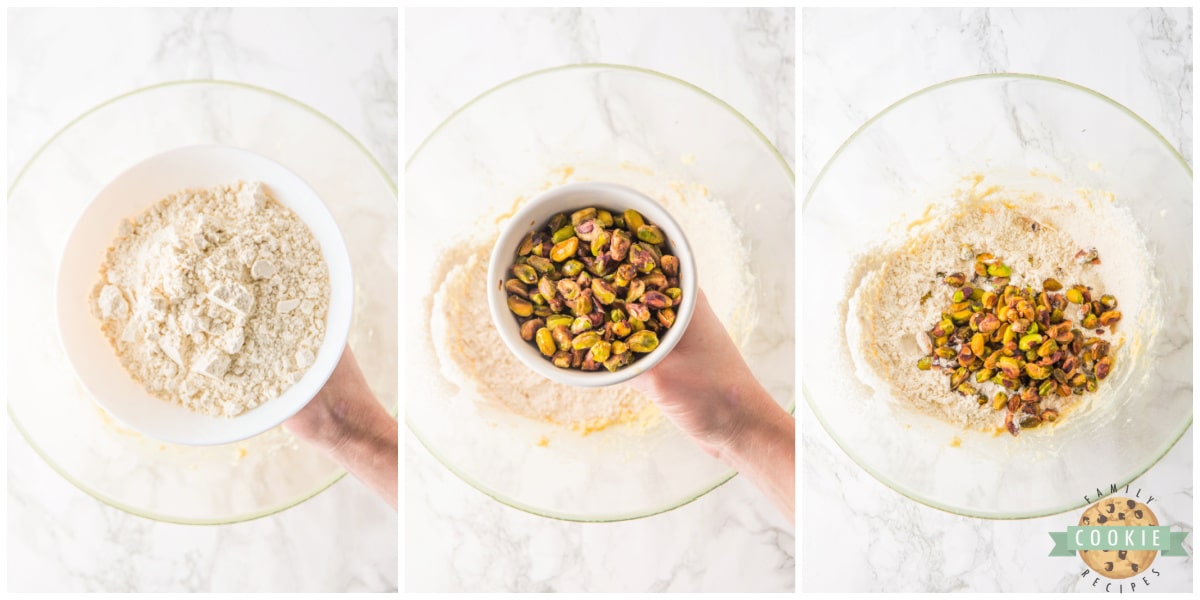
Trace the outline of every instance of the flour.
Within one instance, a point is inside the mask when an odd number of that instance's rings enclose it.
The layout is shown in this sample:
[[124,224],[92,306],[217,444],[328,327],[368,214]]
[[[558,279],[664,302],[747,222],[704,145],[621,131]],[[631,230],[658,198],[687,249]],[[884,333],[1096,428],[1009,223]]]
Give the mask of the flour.
[[259,182],[237,184],[171,194],[133,220],[124,220],[100,270],[101,279],[91,294],[92,311],[128,373],[153,395],[205,415],[233,417],[276,397],[297,381],[313,362],[322,340],[330,294],[328,271],[313,235],[294,213],[273,199]]
[[[1011,285],[1040,288],[1045,279],[1053,278],[1068,286],[1080,284],[1117,296],[1125,315],[1137,315],[1151,286],[1147,274],[1145,245],[1127,212],[1113,205],[1110,196],[1082,190],[1076,198],[1051,197],[1038,193],[1012,193],[999,188],[972,187],[955,203],[935,209],[907,228],[903,234],[861,254],[853,267],[843,311],[846,335],[857,378],[907,407],[967,429],[990,430],[1003,427],[1005,412],[950,391],[946,373],[917,370],[915,361],[925,354],[918,346],[917,335],[936,324],[954,291],[937,275],[957,272],[972,274],[975,254],[989,252],[1012,268]],[[1101,336],[1119,350],[1138,322],[1129,318]],[[1054,408],[1061,416],[1079,404],[1080,396],[1061,398],[1056,395],[1043,401],[1043,408]],[[1079,250],[1094,247],[1100,250],[1101,265],[1082,264],[1074,258]],[[1111,377],[1102,387],[1117,381]]]
[[[489,315],[486,286],[488,259],[499,232],[492,235],[455,241],[442,253],[436,272],[446,274],[435,283],[430,329],[442,375],[483,402],[496,405],[529,418],[545,421],[584,433],[619,424],[652,426],[661,416],[651,401],[640,392],[623,385],[588,390],[551,382],[528,368],[506,349]],[[668,209],[688,237],[700,275],[699,281],[716,313],[737,341],[744,340],[756,324],[757,312],[753,290],[755,282],[749,268],[749,253],[729,211],[701,185],[676,183],[647,193]]]

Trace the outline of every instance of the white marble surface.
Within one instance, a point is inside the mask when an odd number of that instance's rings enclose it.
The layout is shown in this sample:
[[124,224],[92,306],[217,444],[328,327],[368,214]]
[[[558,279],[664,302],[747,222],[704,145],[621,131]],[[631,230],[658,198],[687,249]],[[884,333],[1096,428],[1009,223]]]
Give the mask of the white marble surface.
[[[1192,162],[1192,30],[1190,9],[1100,10],[805,10],[803,14],[803,100],[802,187],[804,191],[838,146],[865,121],[896,100],[931,84],[974,73],[1006,71],[1036,73],[1066,79],[1106,94],[1146,119]],[[1063,530],[1077,513],[1020,521],[987,521],[955,516],[917,504],[893,492],[857,466],[833,442],[805,405],[801,409],[803,449],[801,527],[804,532],[803,591],[1091,591],[1094,578],[1082,578],[1082,561],[1049,557],[1048,530]],[[1162,523],[1192,531],[1192,434],[1191,430],[1161,462],[1133,483],[1159,498],[1153,507]],[[1155,564],[1162,573],[1145,588],[1154,591],[1191,591],[1193,561],[1159,557]]]
[[[532,516],[496,502],[454,476],[410,434],[406,436],[405,588],[410,591],[789,591],[795,588],[794,528],[742,477],[679,509],[645,519],[611,524],[577,524]],[[791,163],[794,150],[794,16],[791,10],[560,10],[406,11],[406,158],[445,117],[486,89],[527,72],[568,63],[605,62],[631,64],[661,71],[694,83],[735,106],[778,145]]]
[[[395,9],[355,11],[174,10],[10,11],[8,15],[8,91],[7,138],[9,182],[42,143],[71,119],[104,100],[133,89],[165,80],[215,78],[241,81],[277,90],[325,113],[365,144],[395,180],[396,157],[397,21]],[[69,591],[385,591],[398,589],[397,513],[350,476],[310,501],[279,514],[250,522],[223,526],[183,526],[150,521],[101,504],[56,474],[8,423],[7,434],[8,586],[10,590]]]

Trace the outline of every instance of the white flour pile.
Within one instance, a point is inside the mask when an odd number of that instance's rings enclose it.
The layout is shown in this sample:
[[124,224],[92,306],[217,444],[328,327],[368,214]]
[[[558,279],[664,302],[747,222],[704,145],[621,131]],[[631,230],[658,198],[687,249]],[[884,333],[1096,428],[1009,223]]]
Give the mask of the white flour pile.
[[[1128,213],[1112,205],[1111,195],[1094,200],[1089,193],[1076,198],[1054,198],[1035,193],[1009,193],[1001,189],[972,187],[958,202],[932,210],[900,235],[862,253],[852,268],[846,298],[842,306],[846,337],[857,377],[872,388],[915,410],[967,429],[990,431],[1004,426],[1004,412],[951,391],[945,372],[917,370],[916,361],[925,355],[918,346],[917,335],[932,328],[951,301],[954,288],[941,283],[946,273],[972,273],[977,253],[990,253],[1012,268],[1011,285],[1041,288],[1045,279],[1054,278],[1066,286],[1081,284],[1117,297],[1126,316],[1137,315],[1150,288],[1145,245]],[[1138,323],[1129,317],[1102,337],[1119,350]],[[1055,397],[1045,399],[1043,407],[1056,409],[1061,416],[1080,402],[1081,396]],[[1075,259],[1078,251],[1098,247],[1101,264],[1083,264]],[[1116,376],[1101,385],[1116,384]]]
[[208,189],[183,191],[163,199],[133,220],[124,220],[100,270],[101,279],[91,294],[92,309],[125,369],[153,395],[205,415],[234,417],[278,396],[299,379],[314,359],[322,340],[330,293],[328,271],[314,236],[293,212],[272,198],[260,183],[241,183]]
[[[657,408],[643,394],[625,386],[585,389],[553,383],[528,368],[507,350],[490,318],[486,291],[488,258],[497,237],[493,235],[483,239],[466,240],[449,246],[435,272],[446,274],[435,286],[430,327],[442,375],[482,400],[530,418],[542,420],[585,433],[617,424],[639,423],[648,426],[657,421]],[[723,204],[711,198],[703,185],[677,184],[650,194],[666,207],[688,236],[700,274],[700,282],[715,312],[738,342],[754,327],[757,313],[753,291],[755,283],[749,269],[749,255],[735,222]]]

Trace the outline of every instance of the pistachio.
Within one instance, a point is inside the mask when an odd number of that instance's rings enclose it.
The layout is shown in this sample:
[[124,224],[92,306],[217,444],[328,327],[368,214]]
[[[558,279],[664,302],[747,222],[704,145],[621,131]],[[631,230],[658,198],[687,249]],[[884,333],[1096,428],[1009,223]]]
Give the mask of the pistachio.
[[997,330],[1001,327],[1001,322],[994,314],[988,313],[982,318],[978,324],[978,330],[983,334],[991,333]]
[[553,331],[553,330],[559,326],[570,327],[574,320],[573,317],[566,315],[551,315],[545,319],[545,326]]
[[1023,351],[1028,351],[1037,347],[1045,339],[1039,334],[1035,333],[1031,333],[1021,337],[1018,344],[1018,348]]
[[528,255],[532,252],[533,246],[533,233],[529,232],[522,240],[518,248],[517,255],[523,257]]
[[591,287],[593,295],[597,302],[603,305],[611,305],[616,299],[616,292],[609,283],[600,279],[593,279]]
[[601,340],[590,348],[589,355],[595,362],[602,363],[610,357],[612,344]]
[[1100,326],[1106,327],[1110,327],[1121,319],[1122,315],[1120,311],[1112,310],[1101,313],[1098,320]]
[[992,264],[987,267],[987,274],[992,277],[1001,278],[1007,278],[1011,276],[1011,268],[1001,263]]
[[1039,396],[1044,398],[1056,393],[1057,388],[1057,384],[1055,381],[1047,379],[1041,383],[1037,389]]
[[578,350],[587,349],[602,341],[599,333],[595,331],[586,331],[575,336],[572,340],[571,345],[573,349]]
[[592,312],[594,307],[591,296],[582,293],[568,305],[571,306],[573,314],[577,317],[586,315]]
[[536,344],[542,354],[548,357],[553,356],[557,349],[554,339],[550,330],[544,327],[536,330]]
[[1065,292],[1065,296],[1068,301],[1074,304],[1084,304],[1083,292],[1077,287],[1073,287]]
[[672,327],[675,323],[676,315],[674,310],[670,308],[665,308],[658,311],[655,315],[659,323],[668,328]]
[[584,257],[582,260],[587,270],[595,277],[603,277],[608,274],[613,263],[612,259],[606,254],[595,257]]
[[609,253],[613,260],[620,261],[624,261],[631,247],[632,239],[629,233],[624,230],[619,229],[612,233],[610,244]]
[[958,367],[952,374],[950,381],[950,389],[953,391],[957,389],[970,376],[970,372],[964,367]]
[[957,352],[951,348],[944,346],[935,349],[934,354],[940,358],[948,360],[953,359],[957,356]]
[[510,279],[504,282],[504,288],[506,292],[526,298],[528,298],[529,294],[525,284],[517,279]]
[[574,226],[576,236],[581,240],[587,242],[591,242],[599,236],[604,230],[602,225],[597,221],[593,219],[588,219]]
[[1098,325],[1099,321],[1097,315],[1089,313],[1082,319],[1081,326],[1088,330],[1095,329]]
[[555,231],[551,237],[551,242],[556,245],[576,235],[574,229],[571,225],[564,225],[564,226]]
[[611,234],[605,230],[601,230],[593,240],[591,240],[590,247],[591,254],[594,256],[598,256],[605,252],[609,246],[611,238]]
[[986,340],[983,334],[977,333],[972,336],[971,341],[969,346],[974,356],[984,356],[986,351]]
[[624,213],[624,218],[625,226],[631,231],[635,232],[643,226],[645,225],[644,217],[634,209],[627,209]]
[[527,264],[517,264],[512,267],[512,271],[514,275],[521,283],[530,284],[535,284],[538,280],[538,273],[534,268]]
[[1001,356],[997,362],[997,366],[1007,378],[1015,379],[1020,376],[1021,362],[1015,358],[1007,356]]
[[1080,250],[1074,255],[1074,259],[1077,264],[1091,264],[1093,265],[1100,264],[1100,260],[1098,256],[1098,251],[1094,248],[1086,248]]
[[[581,291],[579,284],[573,280],[564,278],[558,281],[555,286],[557,293],[567,300],[573,300],[577,298]],[[539,283],[539,291],[540,289],[540,281]]]
[[[644,330],[633,334],[625,341],[632,352],[641,353],[647,353],[652,351],[658,347],[658,337],[653,331]],[[626,217],[628,221],[628,214]]]
[[917,362],[917,366],[919,370],[927,371],[931,369],[932,365],[932,358],[928,356],[919,358]]
[[624,308],[629,314],[631,318],[636,319],[644,323],[650,319],[650,313],[649,309],[645,304],[639,303],[627,303]]
[[1099,301],[1104,308],[1111,310],[1117,308],[1117,301],[1115,297],[1111,295],[1102,295]]
[[627,303],[631,303],[639,301],[645,292],[645,282],[639,279],[630,282],[625,300]]
[[513,313],[520,317],[530,317],[533,313],[533,304],[528,300],[515,295],[510,295],[507,301],[507,305]]
[[945,277],[944,282],[948,285],[955,287],[960,287],[964,285],[966,281],[966,276],[959,272],[955,272]]
[[538,329],[545,327],[545,321],[539,318],[531,319],[521,324],[519,331],[521,338],[526,341],[533,341]]
[[[543,227],[528,233],[523,239],[511,268],[514,278],[500,282],[511,311],[517,316],[522,339],[533,343],[556,367],[588,370],[617,369],[632,363],[634,353],[645,353],[657,346],[659,336],[677,322],[676,307],[681,301],[680,261],[673,253],[660,227],[646,221],[635,209],[617,214],[591,206],[569,213],[554,214]],[[962,310],[980,310],[976,297],[967,293]],[[937,339],[945,347],[955,326],[951,320],[945,333]]]
[[620,321],[612,322],[612,327],[611,329],[614,335],[620,338],[624,338],[630,335],[632,331],[631,323],[627,320]]
[[660,228],[654,225],[643,225],[636,230],[636,232],[638,239],[644,242],[655,245],[662,244],[664,240],[664,236]]
[[1110,356],[1105,356],[1096,362],[1095,369],[1096,378],[1103,381],[1111,372],[1113,365],[1113,358]]
[[563,276],[570,277],[574,277],[578,275],[583,271],[584,267],[583,263],[575,259],[567,260],[561,268]]
[[1032,378],[1036,380],[1042,380],[1048,378],[1051,373],[1051,368],[1033,363],[1025,363],[1025,372]]
[[650,273],[656,266],[653,256],[647,248],[639,243],[635,243],[630,247],[629,254],[629,259],[631,264],[639,271],[643,273]]
[[[530,256],[527,260],[528,265],[533,267],[538,273],[546,274],[552,272],[554,268],[553,262],[549,259],[538,256]],[[518,279],[525,281],[518,273]],[[528,282],[533,284],[533,281]]]
[[661,292],[652,290],[644,293],[642,297],[642,302],[652,309],[661,309],[673,307],[673,303],[670,297]]
[[996,392],[992,402],[992,406],[994,410],[999,410],[1005,407],[1008,402],[1008,398],[1006,394],[1002,392]]
[[570,217],[570,222],[573,226],[577,226],[586,220],[592,219],[596,217],[598,213],[597,209],[593,207],[587,207],[573,212]]
[[538,293],[544,298],[549,299],[554,298],[557,294],[557,290],[556,283],[545,276],[542,276],[538,283]]
[[570,326],[570,330],[572,334],[579,334],[592,329],[593,325],[592,320],[586,316],[582,316],[580,317],[576,317],[572,322]]
[[611,355],[608,360],[604,361],[603,366],[612,373],[627,365],[630,363],[630,354],[625,353]]
[[677,256],[669,255],[664,255],[661,261],[661,265],[664,272],[667,276],[676,277],[680,275],[680,261]]
[[553,339],[556,343],[560,351],[567,351],[571,350],[571,344],[572,336],[568,326],[561,325],[557,325],[553,327],[547,327],[550,331]]
[[1061,290],[1064,286],[1057,280],[1052,278],[1044,279],[1043,286],[1044,290],[1055,292]]

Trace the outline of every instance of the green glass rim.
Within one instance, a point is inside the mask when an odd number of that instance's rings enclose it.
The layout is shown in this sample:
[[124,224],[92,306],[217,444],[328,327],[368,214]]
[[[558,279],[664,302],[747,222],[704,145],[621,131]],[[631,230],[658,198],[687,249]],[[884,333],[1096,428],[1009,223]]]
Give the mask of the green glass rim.
[[[138,88],[111,98],[93,107],[71,120],[44,142],[24,164],[8,187],[8,195],[10,199],[25,173],[58,138],[78,123],[99,110],[127,98],[143,93],[171,87],[214,85],[243,89],[264,94],[292,104],[332,126],[362,152],[386,183],[398,201],[398,186],[383,166],[367,148],[352,134],[338,123],[314,108],[296,99],[271,89],[235,81],[210,79],[168,81]],[[188,525],[221,525],[245,522],[277,514],[300,504],[330,488],[348,473],[340,467],[334,476],[311,491],[277,506],[241,515],[212,519],[185,518],[138,509],[111,498],[93,489],[68,473],[51,459],[33,440],[14,414],[12,406],[8,404],[7,413],[16,430],[39,457],[57,473],[81,491],[104,504],[133,515],[161,522]],[[388,411],[395,418],[398,414],[398,404]]]
[[[947,80],[916,91],[892,103],[858,127],[833,153],[815,177],[805,197],[801,211],[806,210],[824,176],[849,145],[874,124],[893,110],[931,92],[957,84],[985,80],[1001,80],[1005,79],[1031,81],[1059,85],[1086,93],[1110,105],[1129,116],[1159,141],[1187,172],[1189,178],[1193,177],[1192,168],[1174,146],[1156,129],[1144,119],[1122,104],[1103,94],[1084,86],[1057,78],[1025,73],[986,73]],[[802,378],[801,389],[810,410],[824,430],[841,450],[857,465],[877,480],[895,492],[920,504],[954,515],[991,520],[1020,520],[1060,514],[1087,506],[1087,502],[1081,498],[1061,506],[1014,513],[998,513],[968,510],[943,504],[922,495],[892,480],[871,467],[834,433],[818,408],[814,398]],[[1140,477],[1162,460],[1191,427],[1193,416],[1189,415],[1188,419],[1145,467],[1118,482],[1118,487],[1123,487]]]
[[[579,63],[546,68],[524,74],[499,84],[481,93],[451,113],[421,141],[405,164],[406,173],[420,153],[436,135],[458,116],[473,105],[492,94],[519,82],[539,76],[567,71],[606,70],[626,71],[658,78],[679,85],[696,93],[728,112],[747,127],[766,147],[786,173],[794,189],[795,185],[794,171],[773,143],[745,116],[726,102],[694,84],[670,75],[637,66],[608,63]],[[452,473],[474,488],[502,504],[533,515],[571,522],[600,523],[626,521],[649,517],[671,511],[694,501],[725,484],[738,474],[732,470],[726,470],[721,476],[706,484],[697,492],[690,492],[683,498],[657,509],[599,516],[571,514],[535,507],[515,500],[473,479],[435,450],[432,446],[417,430],[406,416],[405,421],[407,428],[429,453]],[[785,410],[791,415],[795,414],[796,403],[794,394]]]

